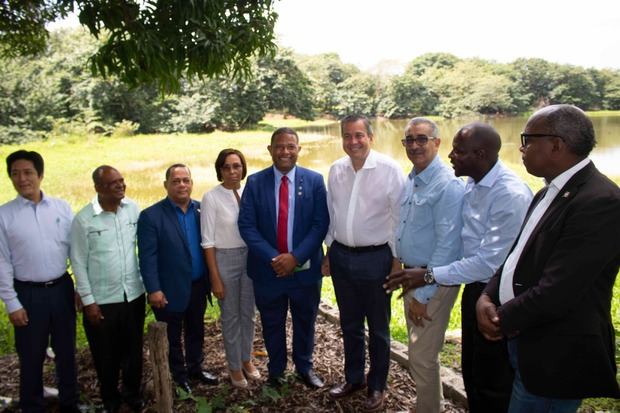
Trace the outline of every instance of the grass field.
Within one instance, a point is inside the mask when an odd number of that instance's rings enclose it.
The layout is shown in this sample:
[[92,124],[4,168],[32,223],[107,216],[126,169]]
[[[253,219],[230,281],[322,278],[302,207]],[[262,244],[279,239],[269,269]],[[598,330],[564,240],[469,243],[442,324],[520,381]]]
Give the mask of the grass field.
[[[218,152],[225,147],[239,147],[247,156],[250,172],[256,171],[272,162],[266,149],[271,130],[278,126],[298,127],[313,124],[324,124],[331,121],[322,121],[315,123],[287,119],[269,118],[262,123],[261,130],[231,133],[217,132],[207,135],[154,135],[117,138],[94,136],[68,136],[56,137],[44,142],[29,143],[19,147],[40,152],[45,158],[46,172],[42,187],[44,191],[68,201],[76,212],[90,200],[94,194],[90,174],[95,167],[102,164],[111,164],[123,173],[128,186],[127,195],[135,200],[144,208],[165,196],[162,183],[164,169],[174,162],[182,162],[191,166],[194,180],[194,198],[200,199],[203,193],[217,184],[216,176],[212,166]],[[393,338],[406,343],[407,338],[402,301],[393,296],[391,329]],[[0,302],[0,355],[14,351],[13,330]],[[616,281],[612,306],[612,317],[616,331],[620,331],[620,281]],[[8,177],[4,176],[0,181],[0,204],[14,198],[15,194]],[[540,182],[525,173],[522,165],[508,165],[518,172],[535,191],[540,188]],[[460,329],[460,297],[452,313],[449,329]],[[322,296],[329,302],[335,303],[331,280],[325,279]],[[0,157],[4,160],[7,154],[19,148],[15,146],[0,146]],[[80,322],[78,326],[78,345],[83,347],[86,343]],[[607,404],[594,406],[599,410],[612,410],[619,407]],[[218,309],[209,307],[207,317],[214,318],[218,316]],[[620,364],[620,336],[617,340],[617,364]],[[326,176],[327,168],[326,164],[318,170]],[[620,184],[620,177],[615,177],[615,182]],[[301,141],[305,139],[302,132]]]

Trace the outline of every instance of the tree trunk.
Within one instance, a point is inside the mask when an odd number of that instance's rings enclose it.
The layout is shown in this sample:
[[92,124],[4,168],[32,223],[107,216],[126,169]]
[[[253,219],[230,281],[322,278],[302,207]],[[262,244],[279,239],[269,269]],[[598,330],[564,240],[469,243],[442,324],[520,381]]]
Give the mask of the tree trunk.
[[153,372],[153,380],[157,413],[171,413],[173,404],[172,386],[168,360],[167,324],[163,322],[152,322],[148,324],[147,334],[149,357]]

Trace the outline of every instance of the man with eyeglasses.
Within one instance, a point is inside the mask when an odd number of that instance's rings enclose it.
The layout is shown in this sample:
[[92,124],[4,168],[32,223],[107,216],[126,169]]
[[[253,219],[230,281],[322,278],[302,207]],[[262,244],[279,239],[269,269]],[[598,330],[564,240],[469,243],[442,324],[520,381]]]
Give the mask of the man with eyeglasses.
[[486,284],[505,259],[519,231],[532,196],[531,191],[519,177],[503,165],[498,156],[501,145],[500,135],[489,125],[475,122],[461,128],[454,137],[449,157],[457,176],[468,176],[462,207],[463,228],[461,234],[464,257],[449,264],[423,269],[405,269],[401,272],[390,274],[385,286],[388,293],[402,286],[404,291],[436,283],[442,285],[454,285],[465,284],[461,302],[462,332],[462,362],[463,376],[470,413],[485,412],[494,413],[507,411],[513,379],[513,370],[509,363],[506,342],[487,340],[477,329],[475,305]]
[[[410,120],[405,129],[405,138],[401,141],[413,168],[407,179],[403,198],[401,202],[399,226],[396,235],[396,251],[405,268],[431,268],[449,264],[461,257],[462,203],[465,185],[463,181],[454,175],[454,171],[442,162],[437,153],[440,145],[439,130],[434,121],[424,118],[415,118]],[[409,369],[416,384],[416,412],[440,413],[443,395],[440,377],[439,354],[443,345],[451,310],[458,294],[459,286],[442,286],[431,284],[411,291],[404,295],[404,304],[409,337]]]
[[310,389],[323,388],[324,382],[313,368],[314,335],[322,282],[321,271],[322,245],[329,223],[324,180],[320,174],[297,165],[298,154],[301,149],[297,133],[291,128],[280,128],[273,132],[268,150],[273,160],[273,165],[248,177],[241,201],[238,222],[240,234],[248,247],[248,275],[253,281],[256,306],[260,312],[264,340],[268,355],[269,385],[278,389],[283,383],[287,363],[286,320],[289,307],[293,324],[292,357],[298,377]]
[[164,184],[167,194],[166,198],[143,210],[138,218],[138,246],[140,269],[149,302],[158,321],[166,322],[169,347],[169,367],[177,387],[187,393],[193,392],[189,380],[214,386],[218,381],[217,377],[202,368],[204,336],[204,316],[208,298],[210,302],[210,284],[201,246],[200,215],[200,203],[191,198],[193,182],[189,168],[183,164],[174,164],[166,170]]
[[[123,177],[117,169],[107,165],[103,165],[96,168],[91,175],[97,195],[74,218],[71,230],[71,264],[76,278],[77,290],[83,304],[83,324],[97,373],[102,401],[106,412],[119,412],[123,400],[135,412],[141,411],[144,405],[141,394],[143,329],[145,314],[144,288],[139,270],[136,245],[137,222],[139,211],[136,203],[125,197],[126,186]],[[122,393],[118,388],[118,382],[122,370]]]
[[501,340],[507,336],[510,359],[516,372],[510,404],[510,413],[576,412],[583,398],[598,397],[620,397],[620,390],[616,377],[614,334],[610,313],[613,288],[620,265],[618,238],[620,231],[620,188],[599,172],[588,157],[596,142],[593,124],[583,111],[573,105],[552,105],[540,110],[530,117],[521,138],[523,163],[530,174],[544,178],[547,185],[535,197],[519,237],[506,261],[487,285],[477,304],[478,327],[489,340]]

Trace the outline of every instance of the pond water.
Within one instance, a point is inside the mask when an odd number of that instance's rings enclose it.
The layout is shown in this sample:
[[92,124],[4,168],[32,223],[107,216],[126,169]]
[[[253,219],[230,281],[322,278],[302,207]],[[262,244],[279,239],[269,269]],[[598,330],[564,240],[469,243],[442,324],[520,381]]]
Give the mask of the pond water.
[[[499,131],[502,141],[502,148],[499,156],[505,162],[521,167],[520,134],[523,129],[528,117],[507,117],[503,118],[443,120],[437,122],[439,127],[442,140],[440,148],[440,156],[446,160],[451,148],[452,138],[461,126],[473,121],[479,120],[490,124]],[[339,125],[335,123],[324,127],[310,127],[299,130],[304,148],[300,154],[300,164],[320,171],[325,173],[331,163],[344,155],[341,145]],[[592,118],[598,143],[590,156],[599,170],[611,177],[620,177],[620,116],[597,116]],[[407,120],[381,120],[372,121],[376,139],[373,148],[394,158],[408,169],[410,165],[400,141],[403,136]],[[304,143],[304,135],[329,135],[329,139]]]

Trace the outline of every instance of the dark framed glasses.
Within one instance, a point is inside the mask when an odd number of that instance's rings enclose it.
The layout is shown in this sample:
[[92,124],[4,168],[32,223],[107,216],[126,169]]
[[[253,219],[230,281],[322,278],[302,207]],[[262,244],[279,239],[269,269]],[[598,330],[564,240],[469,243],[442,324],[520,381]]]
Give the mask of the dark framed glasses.
[[437,138],[431,136],[431,137],[424,135],[408,135],[403,139],[401,141],[402,145],[406,147],[407,146],[411,146],[415,143],[420,146],[423,146],[427,144],[429,140],[433,140]]
[[525,147],[529,144],[529,140],[532,138],[538,138],[551,137],[551,138],[555,137],[559,138],[563,141],[565,140],[562,136],[550,134],[532,134],[522,133],[520,134],[521,142],[521,147]]

